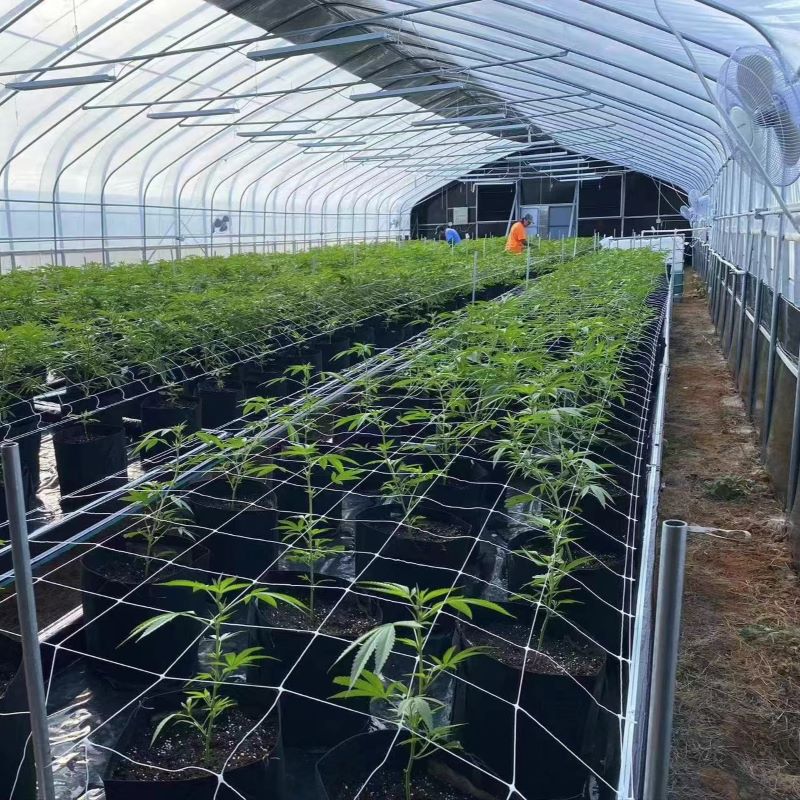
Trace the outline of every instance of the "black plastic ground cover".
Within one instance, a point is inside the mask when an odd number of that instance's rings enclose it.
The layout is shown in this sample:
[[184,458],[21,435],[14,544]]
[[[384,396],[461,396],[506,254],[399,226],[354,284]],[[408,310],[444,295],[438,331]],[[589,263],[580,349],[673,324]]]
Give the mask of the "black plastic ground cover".
[[22,666],[22,650],[19,642],[6,636],[0,636],[0,714],[2,718],[2,735],[0,739],[0,797],[9,800],[34,800],[36,791],[35,769],[31,745],[29,741],[30,725],[24,672]]

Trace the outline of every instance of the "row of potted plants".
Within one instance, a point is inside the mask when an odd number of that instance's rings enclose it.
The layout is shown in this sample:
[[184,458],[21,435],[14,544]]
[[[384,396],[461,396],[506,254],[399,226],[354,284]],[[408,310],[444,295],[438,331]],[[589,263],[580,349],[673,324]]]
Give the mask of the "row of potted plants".
[[[237,360],[266,350],[269,342],[282,333],[286,344],[303,330],[321,334],[377,315],[394,326],[393,311],[399,309],[399,322],[414,319],[432,303],[436,308],[468,292],[471,271],[466,251],[456,258],[450,250],[423,241],[398,245],[381,244],[356,248],[325,248],[300,254],[244,255],[114,267],[50,268],[12,273],[0,279],[0,419],[14,418],[19,405],[42,391],[48,374],[65,379],[75,390],[68,399],[73,401],[133,380],[171,373],[187,365],[208,371],[229,366],[234,352]],[[480,257],[479,282],[481,290],[517,278],[525,267],[491,240]],[[542,255],[556,251],[548,242]]]
[[[32,413],[31,400],[57,379],[67,383],[58,399],[71,424],[54,439],[64,495],[123,469],[122,415],[140,419],[146,431],[184,421],[189,427],[219,427],[239,414],[242,400],[293,363],[310,362],[317,371],[331,366],[331,357],[353,340],[374,342],[383,348],[414,332],[416,320],[429,312],[457,306],[471,294],[470,256],[426,242],[357,247],[331,248],[295,255],[239,256],[114,267],[52,268],[14,273],[0,280],[0,423],[4,437],[20,440],[28,505],[35,505],[38,486],[41,417]],[[508,257],[493,241],[480,245],[478,295],[491,296],[520,278],[525,269],[524,259]],[[544,258],[556,259],[554,247],[546,244],[538,254],[534,270],[544,270]],[[107,461],[110,469],[95,468]]]
[[[576,797],[610,773],[612,755],[598,749],[604,725],[615,731],[620,711],[609,685],[618,680],[625,646],[625,596],[635,575],[635,489],[646,433],[647,394],[656,352],[661,262],[653,253],[601,253],[562,267],[504,303],[478,303],[461,316],[440,319],[427,349],[411,351],[399,370],[366,379],[336,406],[298,420],[273,397],[252,399],[245,408],[255,419],[234,438],[170,429],[144,437],[141,450],[187,446],[199,437],[207,446],[200,480],[186,488],[181,470],[167,470],[163,482],[140,488],[123,531],[83,558],[86,648],[93,664],[118,682],[160,686],[173,690],[149,699],[134,716],[105,775],[107,797],[153,796],[281,797],[284,745],[332,748],[316,768],[317,796],[340,800],[356,797],[421,798],[505,797],[511,784],[525,798]],[[279,442],[260,435],[277,421],[287,432]],[[371,716],[389,726],[383,733],[362,733]],[[204,631],[211,650],[195,668]]]

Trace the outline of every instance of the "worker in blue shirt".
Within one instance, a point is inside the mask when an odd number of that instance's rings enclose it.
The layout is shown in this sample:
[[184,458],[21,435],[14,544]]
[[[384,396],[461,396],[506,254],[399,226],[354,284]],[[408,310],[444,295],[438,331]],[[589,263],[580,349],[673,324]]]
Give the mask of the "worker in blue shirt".
[[462,239],[457,231],[449,221],[445,230],[445,240],[452,248],[456,245],[461,243]]

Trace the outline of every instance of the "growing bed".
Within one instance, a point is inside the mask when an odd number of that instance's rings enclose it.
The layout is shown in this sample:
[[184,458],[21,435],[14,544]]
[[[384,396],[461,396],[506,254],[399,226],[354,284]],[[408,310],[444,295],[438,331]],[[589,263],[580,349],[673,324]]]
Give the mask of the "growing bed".
[[[241,256],[115,267],[51,268],[15,273],[0,280],[0,423],[5,440],[20,441],[27,505],[39,506],[41,435],[48,434],[44,459],[59,474],[61,494],[46,504],[48,514],[58,513],[58,502],[71,509],[122,483],[126,476],[125,444],[141,432],[184,423],[189,429],[217,428],[240,415],[243,398],[258,393],[265,382],[281,375],[287,365],[309,361],[316,371],[346,367],[349,359],[331,360],[336,353],[359,341],[384,347],[410,336],[431,313],[461,306],[475,291],[479,297],[493,296],[517,282],[528,268],[524,260],[506,255],[497,242],[474,243],[455,252],[436,243],[407,243],[323,249],[297,255]],[[530,267],[532,275],[557,259],[560,248],[544,241]],[[123,480],[104,480],[113,474]]]
[[[427,334],[377,356],[372,348],[355,348],[358,363],[320,386],[304,361],[267,380],[270,392],[245,404],[246,416],[219,431],[192,433],[187,426],[150,432],[137,445],[155,471],[130,497],[133,504],[96,525],[95,538],[77,538],[69,559],[81,568],[81,615],[62,627],[46,648],[53,724],[59,734],[57,775],[63,795],[101,789],[111,798],[372,798],[430,800],[611,797],[617,782],[640,544],[644,473],[666,298],[664,261],[651,251],[605,252],[578,257],[517,290],[435,318]],[[57,569],[41,564],[38,586],[64,588]]]

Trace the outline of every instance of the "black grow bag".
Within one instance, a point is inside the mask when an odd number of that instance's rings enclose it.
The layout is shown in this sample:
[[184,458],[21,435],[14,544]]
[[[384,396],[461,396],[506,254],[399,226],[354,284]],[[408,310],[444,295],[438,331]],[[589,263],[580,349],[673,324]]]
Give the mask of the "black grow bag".
[[[459,736],[465,750],[474,754],[503,780],[515,783],[526,800],[556,800],[585,797],[590,772],[572,752],[591,765],[593,752],[604,745],[596,741],[599,705],[606,678],[606,662],[602,651],[596,650],[597,662],[583,674],[568,674],[554,666],[547,671],[529,668],[522,677],[520,666],[513,666],[491,655],[481,654],[464,662],[461,673],[465,680],[457,683],[454,722],[460,725]],[[563,636],[560,626],[551,621],[548,629],[553,635]],[[464,625],[465,644],[474,645],[469,625]],[[511,639],[501,624],[494,628],[498,636]],[[516,713],[515,705],[522,683],[519,705],[527,713]],[[516,776],[512,771],[516,748]],[[594,650],[590,645],[583,645],[589,653]],[[532,646],[536,647],[538,638],[535,633]],[[581,634],[573,632],[577,642]]]
[[32,746],[28,739],[31,731],[24,672],[22,665],[22,648],[19,642],[6,636],[0,636],[0,728],[0,797],[9,800],[36,800],[36,780]]
[[[620,652],[622,635],[626,627],[622,625],[625,562],[623,557],[602,552],[595,552],[599,560],[573,571],[563,577],[560,587],[570,592],[569,598],[575,602],[569,606],[568,612],[570,620],[587,632],[592,639],[613,652]],[[548,554],[552,553],[552,542],[544,536],[532,541],[529,536],[523,534],[512,540],[506,562],[508,591],[513,594],[537,594],[536,590],[526,588],[531,581],[545,570],[523,555],[517,552],[523,545],[528,549]],[[574,545],[572,558],[581,558],[588,554]]]
[[413,511],[413,515],[424,518],[415,527],[424,527],[424,519],[460,528],[463,534],[449,538],[421,538],[408,533],[398,521],[402,516],[402,508],[397,504],[373,505],[359,511],[359,518],[355,522],[356,571],[359,580],[386,581],[430,589],[463,584],[467,575],[457,575],[456,571],[463,569],[474,543],[473,528],[466,521],[435,504],[422,501]]
[[[405,731],[379,731],[357,735],[327,752],[317,763],[316,772],[317,789],[320,800],[351,800],[374,770],[379,770],[369,798],[386,797],[386,789],[397,789],[397,795],[389,796],[387,800],[399,800],[403,799],[402,771],[407,761],[407,750],[401,743],[406,737]],[[506,800],[508,788],[494,777],[464,762],[466,756],[459,752],[460,758],[441,750],[430,758],[417,762],[415,770],[418,774],[442,769],[463,777],[483,794],[465,794],[448,786],[447,800],[486,800],[490,798]],[[509,800],[521,800],[520,794],[514,793]]]
[[[38,504],[37,494],[40,482],[40,468],[39,457],[41,445],[41,433],[38,428],[39,421],[37,417],[9,422],[0,426],[0,440],[16,439],[19,451],[23,491],[26,509],[31,509]],[[5,521],[7,517],[4,486],[0,479],[0,522]]]
[[[144,399],[141,404],[141,420],[143,433],[175,427],[179,425],[184,425],[184,436],[200,429],[200,410],[198,402],[189,398],[183,398],[175,402],[168,402],[157,396],[152,396]],[[151,457],[160,453],[167,449],[164,445],[157,444],[145,452],[142,457]]]
[[271,567],[281,551],[280,535],[275,529],[277,513],[274,504],[274,498],[267,484],[254,480],[246,480],[238,487],[236,500],[231,499],[231,487],[223,480],[217,479],[209,482],[199,484],[188,498],[197,528],[196,535],[210,551],[210,566],[213,571],[241,577],[255,578]]
[[[103,777],[106,800],[243,800],[279,800],[283,797],[284,773],[284,760],[279,723],[276,747],[263,759],[224,771],[225,784],[220,784],[216,773],[166,781],[152,780],[126,780],[112,777],[124,760],[118,753],[124,754],[134,738],[143,728],[151,729],[157,720],[176,710],[185,698],[181,692],[169,692],[147,698],[138,705],[112,749],[113,753]],[[242,686],[233,688],[227,685],[225,692],[230,696],[235,696],[240,707],[252,717],[254,722],[260,719],[274,701],[275,693],[268,690]],[[279,719],[279,713],[272,712]]]
[[[161,586],[157,584],[176,579],[206,580],[203,570],[208,568],[209,554],[205,548],[195,545],[179,556],[177,565],[160,571],[150,580],[142,582],[136,572],[143,563],[141,554],[100,549],[92,550],[81,559],[81,581],[86,649],[92,667],[113,682],[122,685],[137,685],[153,682],[153,673],[184,677],[193,674],[197,661],[198,642],[203,632],[202,624],[190,618],[178,618],[139,641],[125,641],[136,626],[160,613],[169,611],[192,612],[201,617],[205,616],[203,596],[186,588]],[[183,539],[164,539],[160,558],[171,558],[189,543]],[[153,571],[163,567],[163,561],[155,561]],[[125,547],[124,541],[119,541],[120,550]],[[116,603],[123,596],[126,602]]]
[[75,386],[69,388],[59,397],[63,415],[76,415],[90,413],[96,422],[116,427],[122,426],[127,404],[125,393],[122,388],[111,388],[95,392],[87,396],[81,393],[79,387]]
[[[261,662],[255,678],[257,684],[275,686],[282,684],[287,691],[280,697],[283,740],[286,746],[307,748],[330,747],[364,730],[369,719],[369,704],[364,699],[331,701],[330,696],[342,689],[333,683],[333,676],[348,674],[350,660],[337,661],[352,640],[287,625],[283,627],[276,625],[275,610],[259,602],[256,608],[256,642],[271,659]],[[308,585],[302,581],[302,571],[276,571],[266,574],[263,580],[274,591],[291,595],[308,604],[309,596]],[[349,584],[341,579],[320,575],[323,584],[316,588],[315,595],[328,608],[345,594]],[[377,626],[382,621],[378,603],[358,594],[351,593],[341,601],[348,609],[361,616],[369,616]],[[321,607],[315,625],[322,623],[323,611]]]
[[241,416],[241,404],[244,398],[244,394],[241,385],[222,386],[212,383],[202,382],[198,385],[197,394],[200,404],[200,413],[202,428],[218,429]]
[[[57,470],[63,506],[65,504],[64,495],[71,494],[79,495],[67,500],[67,504],[86,502],[98,494],[109,491],[127,480],[126,470],[127,464],[126,439],[123,429],[102,424],[89,424],[85,430],[82,424],[67,426],[56,431],[53,438]],[[89,486],[81,496],[83,488]]]

